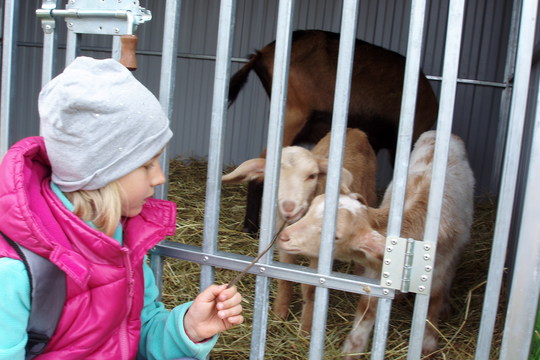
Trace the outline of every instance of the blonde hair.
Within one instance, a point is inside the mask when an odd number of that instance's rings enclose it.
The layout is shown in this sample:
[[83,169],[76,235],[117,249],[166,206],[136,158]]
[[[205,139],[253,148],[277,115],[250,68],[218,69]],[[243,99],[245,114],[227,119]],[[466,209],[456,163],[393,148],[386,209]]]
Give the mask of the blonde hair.
[[109,236],[113,236],[116,229],[121,219],[122,214],[121,191],[119,184],[114,181],[97,190],[79,190],[65,194],[74,206],[74,213],[83,220],[92,222],[96,228]]

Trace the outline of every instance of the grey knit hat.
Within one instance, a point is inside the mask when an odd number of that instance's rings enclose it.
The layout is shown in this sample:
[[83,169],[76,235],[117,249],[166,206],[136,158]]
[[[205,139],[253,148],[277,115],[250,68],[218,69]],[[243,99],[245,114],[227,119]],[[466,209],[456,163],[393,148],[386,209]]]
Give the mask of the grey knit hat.
[[125,67],[113,59],[99,60],[87,57],[78,57],[58,76],[45,85],[39,95],[40,132],[44,139],[47,152],[52,168],[52,181],[58,185],[63,192],[98,189],[143,165],[164,148],[172,136],[168,119],[154,95],[138,81],[134,77]]

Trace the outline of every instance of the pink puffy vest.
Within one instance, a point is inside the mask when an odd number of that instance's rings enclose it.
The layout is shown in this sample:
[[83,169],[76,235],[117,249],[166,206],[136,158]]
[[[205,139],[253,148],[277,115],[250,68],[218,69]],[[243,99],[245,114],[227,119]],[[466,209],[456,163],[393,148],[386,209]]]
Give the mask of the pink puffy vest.
[[[165,237],[174,233],[176,218],[176,206],[173,202],[151,199],[147,202],[140,215],[129,219],[124,223],[124,247],[120,245],[117,241],[88,226],[66,208],[51,190],[49,184],[50,169],[42,137],[30,137],[22,140],[10,149],[0,166],[0,230],[10,238],[38,254],[48,258],[66,273],[67,294],[64,309],[55,333],[45,351],[38,359],[134,359],[137,353],[141,325],[140,318],[144,300],[144,285],[142,261],[148,250]],[[0,256],[18,258],[4,241],[0,241]]]

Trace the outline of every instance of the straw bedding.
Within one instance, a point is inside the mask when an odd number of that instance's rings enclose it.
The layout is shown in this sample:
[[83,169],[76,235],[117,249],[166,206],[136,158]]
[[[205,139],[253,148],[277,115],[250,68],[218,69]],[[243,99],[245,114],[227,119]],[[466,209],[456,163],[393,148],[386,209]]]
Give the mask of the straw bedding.
[[[476,201],[471,244],[466,250],[460,263],[452,289],[449,314],[439,322],[440,339],[440,350],[429,359],[473,359],[479,329],[496,209],[496,205],[488,196]],[[178,208],[178,221],[176,235],[169,240],[200,246],[202,242],[206,177],[206,162],[189,159],[178,159],[171,160],[169,182],[169,200],[176,201]],[[242,185],[227,185],[222,187],[221,200],[221,214],[219,222],[218,250],[253,256],[257,255],[258,244],[256,239],[241,232],[245,206],[246,188]],[[307,359],[309,352],[309,338],[298,334],[301,305],[300,285],[295,287],[295,298],[288,321],[281,321],[270,311],[268,324],[265,359]],[[211,355],[211,359],[248,359],[250,350],[255,281],[254,275],[248,275],[237,285],[244,298],[243,304],[245,323],[222,334]],[[340,346],[352,326],[358,295],[332,290],[330,295],[324,354],[324,359],[341,359]],[[164,262],[163,283],[163,301],[169,309],[176,304],[192,300],[198,293],[200,265],[167,257]],[[394,300],[391,316],[385,359],[406,359],[414,300],[414,296],[409,294]],[[496,360],[501,339],[504,304],[500,304],[490,357]],[[238,273],[216,268],[216,283],[227,283]],[[351,272],[351,264],[340,264],[335,267],[336,271]],[[271,280],[271,304],[274,298],[276,281]],[[362,358],[369,359],[370,354],[366,353]]]

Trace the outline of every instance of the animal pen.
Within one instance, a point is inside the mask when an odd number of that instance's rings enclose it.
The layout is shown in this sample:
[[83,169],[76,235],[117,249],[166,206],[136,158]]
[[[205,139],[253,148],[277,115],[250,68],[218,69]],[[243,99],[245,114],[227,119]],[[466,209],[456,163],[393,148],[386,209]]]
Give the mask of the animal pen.
[[[368,295],[378,298],[377,315],[370,349],[363,359],[420,358],[429,300],[431,277],[425,266],[433,266],[443,195],[449,139],[452,132],[464,138],[476,179],[477,200],[484,194],[494,194],[494,225],[488,249],[489,271],[477,291],[483,291],[479,331],[467,356],[435,355],[445,359],[529,359],[540,292],[540,128],[540,33],[538,0],[443,0],[345,0],[215,1],[173,0],[161,1],[83,0],[28,2],[6,0],[2,1],[2,77],[0,119],[0,156],[20,138],[40,134],[36,103],[39,89],[78,55],[120,59],[127,54],[123,39],[138,34],[136,77],[156,94],[170,119],[175,136],[161,160],[165,170],[171,168],[168,186],[161,186],[156,195],[179,202],[179,225],[192,215],[186,214],[190,199],[198,201],[195,193],[204,191],[204,207],[199,207],[200,244],[184,244],[181,237],[165,240],[151,251],[151,266],[159,280],[175,258],[194,265],[201,289],[212,284],[226,268],[229,279],[245,268],[256,254],[243,251],[251,245],[258,253],[270,244],[275,230],[277,189],[289,71],[288,63],[293,29],[321,29],[341,33],[332,122],[332,131],[323,229],[318,268],[280,263],[268,252],[249,271],[253,281],[240,289],[252,308],[252,318],[248,319],[249,359],[295,358],[283,343],[268,345],[276,335],[269,330],[275,322],[270,310],[272,278],[317,286],[311,336],[292,339],[309,345],[299,358],[324,359],[331,358],[328,319],[336,305],[331,293]],[[343,142],[347,122],[353,49],[357,37],[406,55],[405,75],[397,149],[393,169],[382,154],[379,158],[379,185],[384,188],[392,177],[393,198],[390,210],[385,258],[381,278],[371,279],[335,270],[332,257]],[[415,107],[419,68],[427,75],[438,97],[437,140],[424,239],[401,239],[400,234]],[[238,223],[224,223],[222,217],[232,217],[236,209],[221,206],[227,189],[219,181],[225,168],[257,155],[266,145],[267,155],[259,243],[233,242],[241,237]],[[274,40],[276,47],[270,102],[256,79],[250,82],[237,104],[227,107],[229,78],[246,61],[244,56]],[[414,309],[401,355],[393,355],[390,340],[396,335],[391,325],[394,299],[398,292],[413,293]],[[178,182],[171,177],[194,158],[204,159],[202,187],[177,197],[169,192]],[[243,358],[238,353],[215,350],[215,358]],[[503,324],[499,340],[493,341],[496,322]],[[340,327],[352,328],[351,317],[343,319]],[[224,233],[230,234],[227,252],[221,239]],[[183,292],[190,284],[182,283],[177,291]],[[181,156],[186,162],[171,162]],[[241,339],[225,338],[233,344]],[[286,320],[277,326],[288,327]]]

